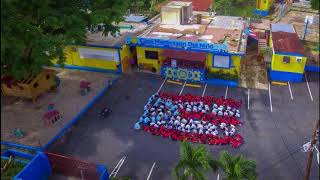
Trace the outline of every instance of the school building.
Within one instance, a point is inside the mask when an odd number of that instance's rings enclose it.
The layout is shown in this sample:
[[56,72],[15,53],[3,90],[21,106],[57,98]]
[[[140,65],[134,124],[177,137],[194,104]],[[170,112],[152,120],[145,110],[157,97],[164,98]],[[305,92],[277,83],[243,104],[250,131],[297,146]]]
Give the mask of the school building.
[[272,81],[299,82],[303,81],[303,74],[305,69],[305,65],[307,60],[306,55],[305,57],[304,47],[295,30],[293,25],[289,24],[283,24],[277,23],[279,24],[271,24],[271,34],[269,43],[271,48],[273,52],[270,69],[270,78]]
[[140,70],[155,73],[172,79],[183,80],[198,82],[204,82],[210,79],[220,80],[228,80],[237,83],[240,71],[240,63],[241,57],[245,54],[246,42],[246,35],[243,33],[246,26],[246,21],[239,17],[219,16],[207,16],[202,14],[192,15],[192,2],[185,2],[173,1],[162,7],[161,16],[161,22],[155,24],[143,33],[135,37],[129,38],[127,43],[131,46],[136,48],[137,56],[137,63]]

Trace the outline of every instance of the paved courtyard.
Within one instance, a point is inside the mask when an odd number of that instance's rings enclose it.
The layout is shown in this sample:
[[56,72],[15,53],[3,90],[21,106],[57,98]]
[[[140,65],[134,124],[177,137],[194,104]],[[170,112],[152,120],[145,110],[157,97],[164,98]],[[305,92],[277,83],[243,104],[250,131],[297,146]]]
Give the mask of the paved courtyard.
[[[113,86],[75,126],[70,134],[65,140],[63,144],[56,144],[49,147],[50,151],[61,153],[99,164],[103,164],[107,166],[110,173],[122,157],[126,157],[116,177],[129,176],[136,180],[145,179],[150,175],[150,179],[157,180],[172,179],[172,171],[179,158],[179,143],[165,138],[150,135],[142,131],[134,131],[133,126],[143,112],[143,108],[149,97],[161,88],[162,91],[180,94],[191,93],[195,95],[210,95],[218,97],[222,96],[241,100],[243,104],[241,109],[243,125],[240,129],[240,133],[244,138],[245,143],[237,149],[233,149],[229,146],[222,146],[206,145],[212,156],[217,157],[219,152],[225,149],[233,154],[240,153],[251,159],[256,159],[259,179],[295,180],[302,179],[306,157],[306,153],[301,151],[301,146],[309,141],[315,120],[319,119],[319,74],[310,73],[306,74],[308,82],[286,85],[287,86],[270,85],[270,90],[260,90],[236,88],[221,86],[203,85],[199,88],[189,87],[166,82],[161,86],[164,81],[160,76],[141,73],[134,73],[130,75],[124,75],[120,77],[118,83]],[[106,120],[97,119],[97,112],[105,106],[111,107],[113,112]],[[311,179],[319,179],[319,174],[315,156],[314,156],[311,174]],[[208,174],[208,179],[216,179],[219,172]]]

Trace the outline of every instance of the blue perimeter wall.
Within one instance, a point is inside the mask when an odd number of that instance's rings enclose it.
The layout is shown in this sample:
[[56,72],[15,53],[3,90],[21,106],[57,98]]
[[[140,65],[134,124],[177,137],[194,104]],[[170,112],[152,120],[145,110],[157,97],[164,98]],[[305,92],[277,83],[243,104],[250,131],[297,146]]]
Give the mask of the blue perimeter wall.
[[316,72],[320,72],[320,67],[319,66],[305,65],[305,71]]
[[289,82],[287,81],[292,82],[302,82],[303,78],[303,74],[297,73],[284,72],[278,71],[274,71],[270,69],[269,74],[270,72],[269,76],[270,74],[270,80],[273,81],[280,81]]

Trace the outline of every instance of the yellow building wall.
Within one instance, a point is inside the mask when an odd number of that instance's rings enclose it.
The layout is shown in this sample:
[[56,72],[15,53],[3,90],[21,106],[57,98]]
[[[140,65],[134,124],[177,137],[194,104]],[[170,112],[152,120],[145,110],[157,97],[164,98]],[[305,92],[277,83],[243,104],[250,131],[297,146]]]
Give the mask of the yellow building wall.
[[[117,62],[104,60],[96,59],[89,59],[85,58],[81,59],[79,56],[79,53],[77,48],[77,50],[76,52],[72,52],[72,58],[73,56],[72,62],[73,60],[73,65],[80,66],[92,67],[97,68],[111,70],[115,70],[119,69],[116,67],[121,63]],[[107,48],[100,48],[84,46],[78,46],[78,48],[81,47],[83,48],[99,50],[105,50],[117,52],[118,51],[117,49]]]
[[269,10],[272,4],[272,0],[257,0],[257,9],[262,10]]
[[207,58],[207,62],[206,66],[210,73],[214,72],[218,72],[218,71],[222,70],[223,73],[229,73],[233,75],[237,75],[239,78],[240,72],[240,64],[241,56],[231,56],[232,63],[232,67],[229,69],[221,68],[217,68],[213,67],[213,57],[212,53],[209,53]]
[[[136,48],[137,54],[137,59],[138,66],[145,65],[155,68],[157,71],[157,73],[160,73],[161,69],[161,64],[162,64],[164,59],[166,59],[162,56],[161,55],[162,49],[158,48],[153,48],[141,47],[137,46]],[[145,56],[145,51],[157,51],[158,53],[158,60],[152,59],[147,59]]]
[[[98,68],[102,69],[111,70],[118,70],[118,67],[116,66],[120,65],[120,62],[111,61],[98,59],[80,58],[78,48],[82,48],[98,50],[103,50],[112,51],[116,53],[117,53],[118,49],[108,48],[103,48],[84,46],[67,46],[65,49],[65,53],[66,59],[65,64],[68,65],[72,65],[86,67]],[[56,64],[57,60],[55,60],[51,61],[55,64]],[[126,50],[122,53],[127,54]]]
[[[273,54],[272,56],[271,69],[275,71],[289,72],[296,73],[303,73],[304,71],[305,66],[307,58],[305,57],[301,57],[302,58],[302,62],[300,62],[300,63],[296,61],[296,57],[300,57],[299,56],[291,56],[285,55]],[[283,57],[286,56],[290,57],[290,63],[283,63]]]
[[[161,69],[161,65],[163,64],[163,59],[164,61],[165,57],[161,56],[162,49],[158,48],[150,48],[140,47],[136,47],[137,51],[138,65],[145,64],[146,64],[151,67],[154,67],[157,71],[157,73],[160,73]],[[232,67],[230,69],[218,68],[214,68],[213,65],[213,58],[212,53],[208,53],[206,61],[206,66],[208,71],[209,69],[209,72],[216,72],[222,69],[223,73],[228,73],[239,76],[240,74],[240,64],[241,56],[231,56],[232,63]],[[150,59],[146,59],[145,56],[145,52],[146,50],[153,51],[157,51],[159,54],[159,62],[158,60]]]
[[132,58],[132,54],[130,50],[130,47],[126,45],[124,45],[120,51],[120,55],[121,61],[122,71],[125,72],[129,72],[131,67],[130,60]]

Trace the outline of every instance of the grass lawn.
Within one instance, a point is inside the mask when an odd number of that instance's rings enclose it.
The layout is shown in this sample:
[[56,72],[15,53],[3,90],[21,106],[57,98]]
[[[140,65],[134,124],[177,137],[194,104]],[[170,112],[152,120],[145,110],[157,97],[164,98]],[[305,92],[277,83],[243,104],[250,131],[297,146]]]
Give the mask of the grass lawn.
[[24,168],[25,164],[17,162],[16,162],[12,160],[10,164],[8,165],[7,166],[5,170],[2,170],[2,169],[8,161],[9,160],[1,159],[1,179],[13,179],[14,176]]
[[307,64],[318,65],[318,67],[320,63],[319,62],[319,44],[315,42],[305,41],[303,43],[304,45],[306,54],[308,58]]

